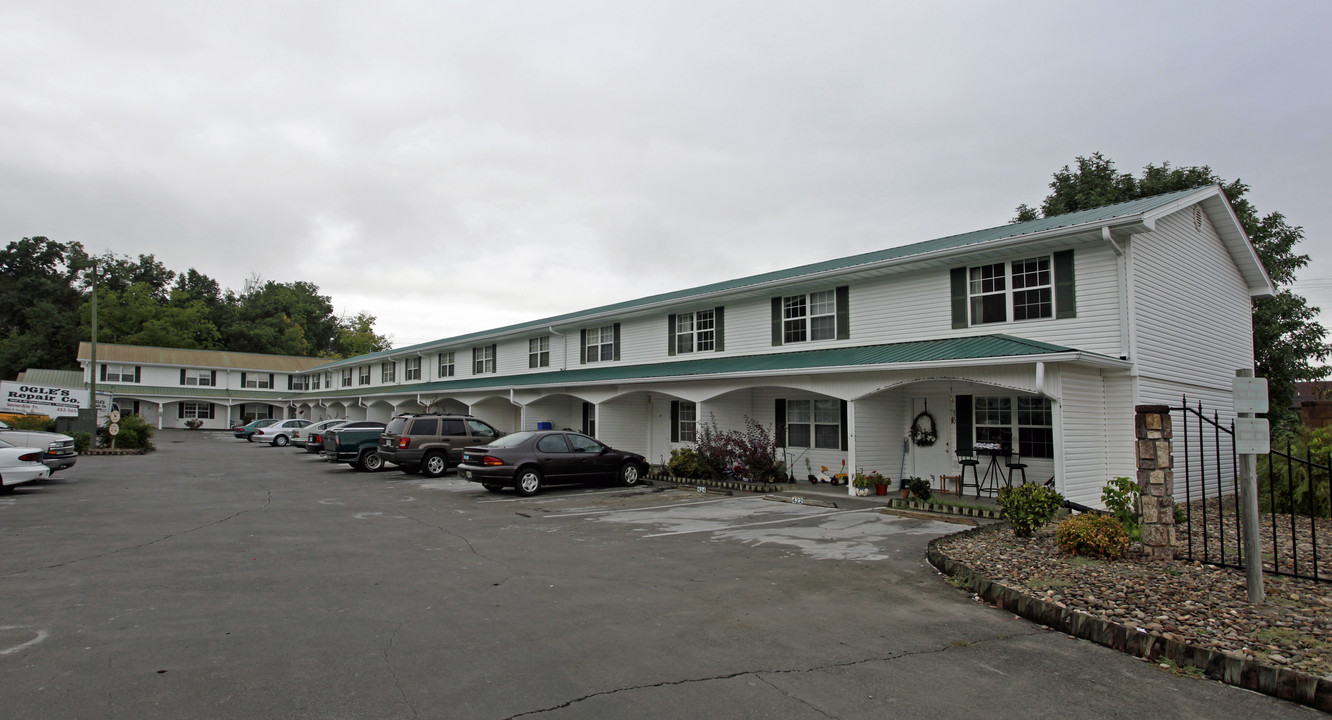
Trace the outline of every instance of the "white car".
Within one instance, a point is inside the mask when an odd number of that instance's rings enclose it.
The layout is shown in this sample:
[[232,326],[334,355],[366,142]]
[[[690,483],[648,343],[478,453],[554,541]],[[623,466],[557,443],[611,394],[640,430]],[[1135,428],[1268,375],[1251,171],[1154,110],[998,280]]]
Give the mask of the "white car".
[[340,419],[330,419],[316,422],[306,427],[293,432],[291,439],[292,444],[297,447],[306,448],[311,433],[317,433],[323,429],[347,422],[345,418]]
[[267,442],[274,446],[286,446],[291,440],[294,433],[311,424],[309,420],[299,419],[288,419],[279,421],[270,425],[256,429],[254,433],[249,439],[253,442]]
[[0,439],[0,494],[8,494],[17,485],[50,477],[51,471],[42,461],[44,451],[37,448],[15,446],[8,442]]
[[0,420],[0,439],[4,439],[8,445],[19,447],[37,447],[43,449],[42,462],[53,472],[71,467],[76,464],[78,455],[74,448],[74,438],[64,434],[13,428]]

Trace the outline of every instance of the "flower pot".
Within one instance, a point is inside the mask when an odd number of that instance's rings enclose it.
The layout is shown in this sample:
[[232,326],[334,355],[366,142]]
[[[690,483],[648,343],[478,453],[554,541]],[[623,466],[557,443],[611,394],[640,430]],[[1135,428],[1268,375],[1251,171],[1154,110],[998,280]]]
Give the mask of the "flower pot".
[[878,496],[886,496],[888,491],[888,485],[883,483],[879,483],[875,485],[875,494]]
[[855,487],[854,490],[856,496],[860,496],[864,497],[869,495],[870,489],[861,487]]

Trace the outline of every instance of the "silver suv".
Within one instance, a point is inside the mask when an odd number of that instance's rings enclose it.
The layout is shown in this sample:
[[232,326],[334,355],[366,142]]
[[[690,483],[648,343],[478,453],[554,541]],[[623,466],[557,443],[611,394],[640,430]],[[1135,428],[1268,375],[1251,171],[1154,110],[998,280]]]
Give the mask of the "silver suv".
[[485,445],[504,434],[488,424],[472,416],[430,413],[398,415],[390,421],[381,435],[377,453],[386,462],[395,464],[408,473],[419,472],[427,477],[438,477],[444,475],[448,468],[460,463],[463,449],[469,446]]
[[69,436],[57,433],[16,429],[0,421],[0,437],[16,446],[36,448],[43,450],[41,461],[53,472],[75,466],[78,456],[74,448],[74,440]]

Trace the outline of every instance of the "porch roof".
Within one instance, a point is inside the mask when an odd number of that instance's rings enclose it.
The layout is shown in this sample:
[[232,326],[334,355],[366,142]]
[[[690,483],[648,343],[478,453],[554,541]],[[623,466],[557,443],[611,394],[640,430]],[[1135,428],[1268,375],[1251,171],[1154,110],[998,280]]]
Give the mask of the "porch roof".
[[776,374],[795,371],[816,372],[858,369],[875,370],[924,365],[950,365],[1020,361],[1024,362],[1081,360],[1114,367],[1123,362],[1111,357],[1007,335],[987,335],[853,347],[713,358],[697,358],[667,362],[631,365],[610,362],[579,366],[575,369],[497,376],[473,377],[387,387],[339,389],[289,395],[290,399],[311,398],[367,397],[410,393],[417,394],[551,386],[592,385],[638,380],[674,380],[711,376]]

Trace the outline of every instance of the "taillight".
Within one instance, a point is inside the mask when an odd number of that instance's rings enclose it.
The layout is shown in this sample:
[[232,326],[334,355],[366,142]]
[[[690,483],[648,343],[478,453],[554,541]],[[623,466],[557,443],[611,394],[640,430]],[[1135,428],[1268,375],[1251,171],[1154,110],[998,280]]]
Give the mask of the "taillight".
[[293,430],[292,435],[293,438],[299,438],[300,436],[299,430]]
[[398,449],[408,449],[410,446],[410,438],[406,437],[400,437],[397,445]]
[[19,461],[30,462],[39,462],[42,455],[42,453],[38,452],[29,453],[19,456]]
[[499,458],[492,456],[487,455],[482,458],[482,465],[491,466],[500,466],[505,463]]

